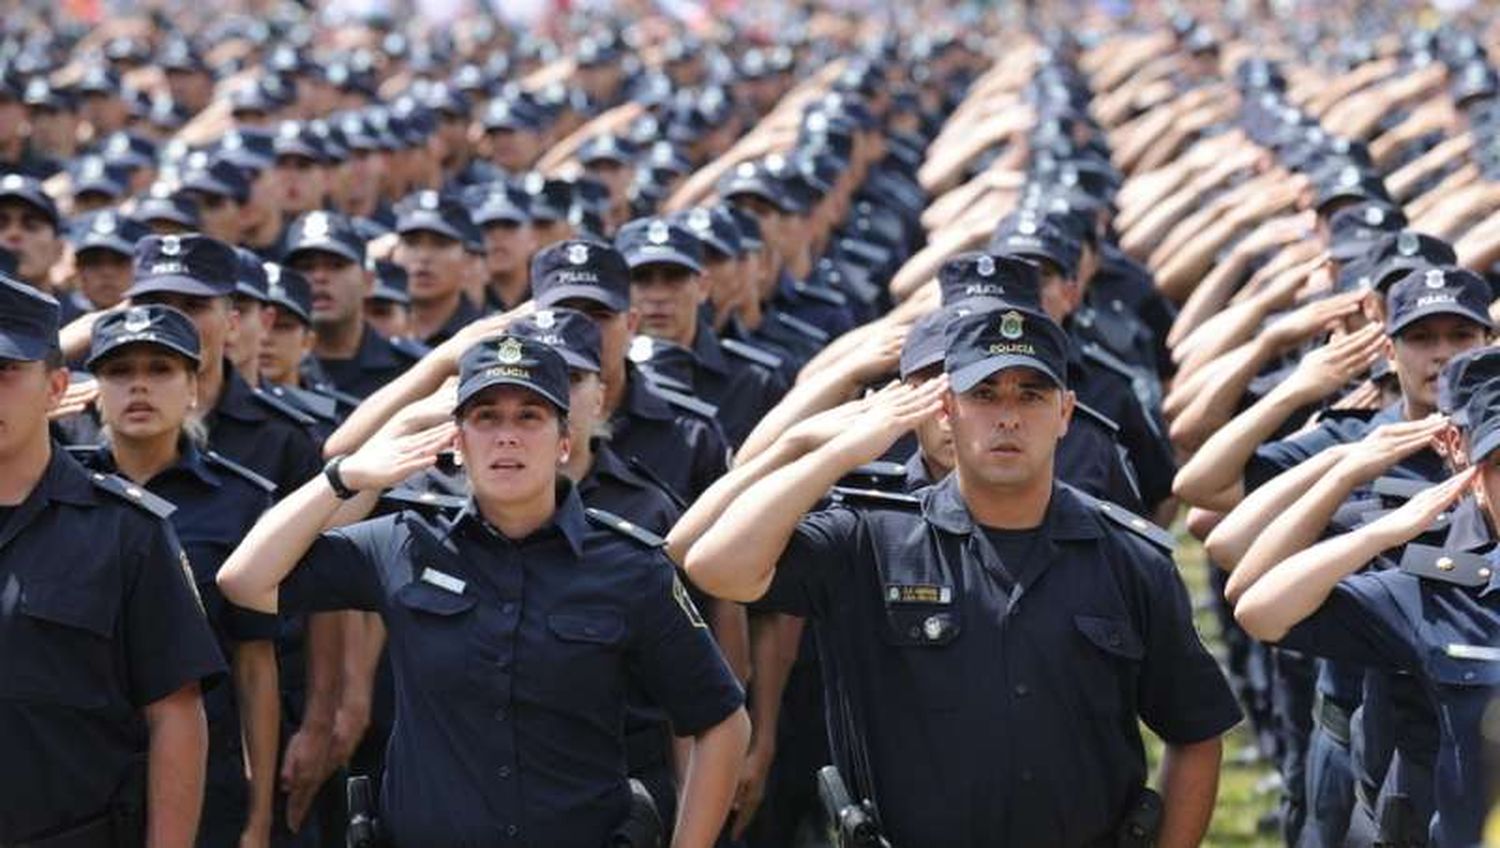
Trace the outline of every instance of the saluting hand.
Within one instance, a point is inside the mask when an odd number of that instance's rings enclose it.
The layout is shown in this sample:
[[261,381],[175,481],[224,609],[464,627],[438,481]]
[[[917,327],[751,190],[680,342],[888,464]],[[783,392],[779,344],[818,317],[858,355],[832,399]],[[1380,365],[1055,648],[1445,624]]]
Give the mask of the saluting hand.
[[97,380],[91,378],[69,384],[57,406],[48,413],[49,420],[58,420],[85,411],[96,402],[100,392]]
[[1285,385],[1287,389],[1310,401],[1328,397],[1355,377],[1367,371],[1381,354],[1383,339],[1383,328],[1376,324],[1370,324],[1349,334],[1336,338],[1305,356]]
[[1446,416],[1434,414],[1422,419],[1388,424],[1374,429],[1362,439],[1349,446],[1335,468],[1336,473],[1344,474],[1357,485],[1370,482],[1422,448],[1433,446],[1436,438],[1449,425]]
[[450,419],[418,431],[404,434],[382,431],[355,452],[347,457],[340,467],[341,476],[347,486],[358,491],[383,489],[396,484],[414,474],[435,465],[437,455],[454,444],[458,428]]
[[943,375],[917,386],[898,384],[888,387],[870,398],[870,405],[848,428],[829,441],[828,450],[837,451],[848,468],[853,468],[883,456],[899,437],[942,411],[943,398],[949,387],[948,375]]
[[1469,488],[1477,473],[1477,466],[1471,466],[1443,482],[1422,491],[1397,509],[1369,524],[1369,531],[1380,535],[1389,548],[1411,540],[1430,528],[1439,515],[1452,507]]

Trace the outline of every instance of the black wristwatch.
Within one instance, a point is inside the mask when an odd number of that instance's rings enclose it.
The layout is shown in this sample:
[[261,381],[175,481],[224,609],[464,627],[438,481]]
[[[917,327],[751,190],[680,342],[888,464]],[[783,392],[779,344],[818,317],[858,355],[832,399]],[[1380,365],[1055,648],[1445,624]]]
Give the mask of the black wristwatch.
[[348,500],[357,496],[359,492],[349,488],[345,484],[340,473],[339,469],[346,456],[340,455],[329,460],[324,467],[323,474],[336,496],[341,500]]

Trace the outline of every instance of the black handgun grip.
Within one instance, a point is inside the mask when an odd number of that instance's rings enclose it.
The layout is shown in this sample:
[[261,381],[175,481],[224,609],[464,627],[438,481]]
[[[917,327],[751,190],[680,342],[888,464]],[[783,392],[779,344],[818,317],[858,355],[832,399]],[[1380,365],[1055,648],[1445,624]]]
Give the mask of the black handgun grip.
[[368,776],[355,776],[349,778],[346,784],[346,796],[349,819],[346,835],[346,848],[377,848],[381,843],[378,822],[375,817],[373,794]]

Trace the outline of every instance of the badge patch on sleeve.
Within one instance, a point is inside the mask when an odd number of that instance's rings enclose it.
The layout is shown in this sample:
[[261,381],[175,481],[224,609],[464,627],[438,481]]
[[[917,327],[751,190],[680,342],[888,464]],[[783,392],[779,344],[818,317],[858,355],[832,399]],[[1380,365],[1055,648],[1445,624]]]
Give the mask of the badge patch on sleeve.
[[707,628],[706,622],[696,607],[679,577],[675,577],[672,590],[674,598],[692,625],[697,628]]

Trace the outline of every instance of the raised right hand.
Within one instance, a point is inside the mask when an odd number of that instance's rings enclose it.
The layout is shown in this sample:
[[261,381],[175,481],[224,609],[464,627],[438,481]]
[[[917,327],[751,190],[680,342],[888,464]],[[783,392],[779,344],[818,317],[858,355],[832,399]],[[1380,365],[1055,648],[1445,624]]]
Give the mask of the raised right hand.
[[1370,324],[1351,333],[1333,339],[1323,346],[1306,355],[1283,386],[1288,390],[1309,401],[1326,398],[1353,379],[1368,370],[1382,353],[1384,337],[1382,327],[1377,324]]
[[357,491],[379,490],[396,484],[413,474],[433,466],[439,453],[453,444],[457,433],[457,425],[449,419],[414,433],[400,435],[385,433],[378,434],[345,459],[339,470],[345,485]]
[[917,386],[901,384],[884,390],[871,398],[870,406],[852,424],[828,443],[828,449],[838,451],[844,463],[851,468],[873,461],[886,453],[898,438],[924,421],[939,414],[942,409],[943,398],[950,385],[946,374]]

